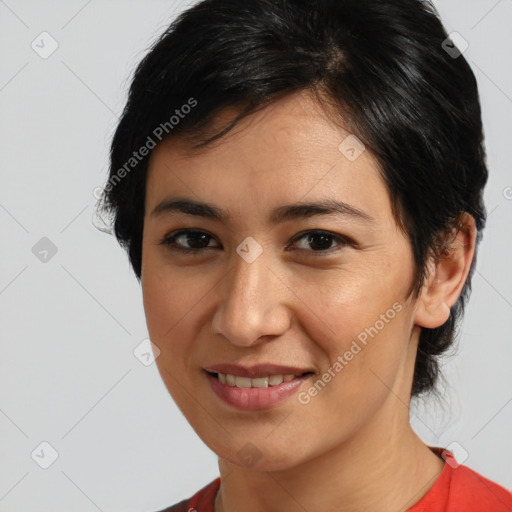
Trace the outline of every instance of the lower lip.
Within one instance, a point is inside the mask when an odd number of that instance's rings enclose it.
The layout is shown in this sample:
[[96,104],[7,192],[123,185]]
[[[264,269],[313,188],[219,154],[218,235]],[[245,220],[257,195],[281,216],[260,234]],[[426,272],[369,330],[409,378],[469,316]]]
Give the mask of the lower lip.
[[281,384],[264,388],[240,388],[219,382],[218,378],[206,372],[207,377],[213,390],[217,395],[221,399],[226,403],[239,409],[246,410],[258,410],[267,409],[277,405],[296,393],[300,385],[306,380],[312,377],[312,373]]

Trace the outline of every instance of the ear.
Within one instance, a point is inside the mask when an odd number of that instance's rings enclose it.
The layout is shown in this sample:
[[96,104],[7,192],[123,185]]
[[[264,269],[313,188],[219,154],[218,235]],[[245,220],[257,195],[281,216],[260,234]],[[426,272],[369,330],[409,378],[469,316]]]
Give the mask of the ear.
[[434,328],[441,326],[449,319],[450,309],[458,299],[469,274],[475,253],[476,243],[476,227],[474,218],[469,213],[463,213],[460,218],[460,229],[453,228],[450,236],[446,241],[446,248],[436,263],[432,257],[427,263],[428,274],[416,303],[415,324],[421,327]]

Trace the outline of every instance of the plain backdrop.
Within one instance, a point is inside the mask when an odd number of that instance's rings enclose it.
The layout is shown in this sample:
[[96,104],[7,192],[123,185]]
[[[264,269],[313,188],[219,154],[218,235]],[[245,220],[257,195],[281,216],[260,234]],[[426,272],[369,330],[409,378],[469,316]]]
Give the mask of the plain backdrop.
[[[147,336],[140,289],[125,255],[113,236],[100,232],[93,224],[96,188],[106,182],[109,144],[124,103],[131,73],[150,45],[186,4],[179,1],[106,0],[70,1],[0,0],[0,245],[0,512],[95,512],[153,512],[188,497],[218,475],[217,459],[189,427],[163,386],[155,365],[144,366],[133,352]],[[470,44],[465,54],[479,81],[486,135],[490,179],[485,196],[489,217],[473,281],[473,289],[455,356],[445,359],[445,402],[427,400],[415,405],[411,415],[415,428],[429,445],[452,446],[464,463],[506,487],[512,488],[512,274],[510,270],[512,203],[511,143],[512,101],[512,2],[508,0],[441,0],[436,3],[449,32],[457,31]]]

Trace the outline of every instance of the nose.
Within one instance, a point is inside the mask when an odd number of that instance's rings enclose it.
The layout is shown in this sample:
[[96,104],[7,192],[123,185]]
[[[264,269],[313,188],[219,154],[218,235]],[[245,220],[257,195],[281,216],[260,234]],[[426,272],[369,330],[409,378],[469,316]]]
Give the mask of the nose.
[[275,270],[271,270],[268,260],[264,253],[251,263],[236,255],[234,266],[225,276],[221,288],[221,299],[215,312],[212,323],[212,333],[222,335],[234,345],[245,347],[256,345],[273,336],[279,336],[285,333],[290,327],[291,315],[285,299],[291,295],[286,286],[278,276]]

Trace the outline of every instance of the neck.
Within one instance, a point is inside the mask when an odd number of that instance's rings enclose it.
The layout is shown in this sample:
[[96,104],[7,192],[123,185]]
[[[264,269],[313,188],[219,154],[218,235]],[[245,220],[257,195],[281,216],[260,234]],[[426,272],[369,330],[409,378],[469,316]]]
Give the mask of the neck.
[[248,512],[268,512],[316,510],[335,510],[339,512],[354,512],[362,510],[378,510],[382,512],[406,511],[426,494],[442,471],[444,464],[418,437],[410,427],[408,406],[400,409],[384,407],[369,427],[350,440],[334,447],[321,455],[288,469],[270,472],[260,471],[251,471],[220,458],[219,463],[222,484],[215,502],[215,512],[233,512],[241,510]]

